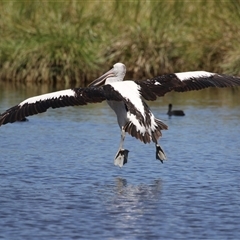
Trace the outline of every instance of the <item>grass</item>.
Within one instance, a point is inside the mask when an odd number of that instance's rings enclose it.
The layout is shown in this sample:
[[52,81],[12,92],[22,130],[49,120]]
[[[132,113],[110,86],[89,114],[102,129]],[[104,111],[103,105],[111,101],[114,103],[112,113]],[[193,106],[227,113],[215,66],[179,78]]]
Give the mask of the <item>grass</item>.
[[120,61],[126,64],[128,71],[128,76],[140,79],[164,73],[204,69],[208,71],[240,75],[240,0],[182,1],[143,1],[139,0],[131,1],[79,1],[75,0],[63,1],[8,1],[0,0],[0,31],[1,35],[0,48],[0,80],[5,81],[43,83],[55,84],[61,82],[83,86],[110,68],[116,62]]

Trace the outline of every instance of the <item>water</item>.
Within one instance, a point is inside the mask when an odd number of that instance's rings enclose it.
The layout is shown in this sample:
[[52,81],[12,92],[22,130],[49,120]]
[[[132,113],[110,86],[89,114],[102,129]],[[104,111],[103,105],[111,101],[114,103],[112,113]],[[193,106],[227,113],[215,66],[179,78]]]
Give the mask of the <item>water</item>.
[[[153,144],[145,145],[130,136],[126,137],[125,148],[130,150],[128,163],[121,169],[112,164],[120,139],[120,134],[114,114],[105,103],[80,107],[51,110],[43,114],[30,117],[30,121],[5,125],[0,128],[0,239],[165,239],[238,239],[240,235],[240,147],[240,107],[239,92],[224,89],[180,94],[169,94],[155,102],[149,104],[153,112],[169,126],[169,130],[164,132],[160,143],[167,155],[168,161],[162,164],[154,158],[156,149]],[[21,90],[0,89],[0,113],[31,94]],[[166,115],[166,106],[171,101],[174,107],[184,109],[186,117],[173,117],[169,119]]]

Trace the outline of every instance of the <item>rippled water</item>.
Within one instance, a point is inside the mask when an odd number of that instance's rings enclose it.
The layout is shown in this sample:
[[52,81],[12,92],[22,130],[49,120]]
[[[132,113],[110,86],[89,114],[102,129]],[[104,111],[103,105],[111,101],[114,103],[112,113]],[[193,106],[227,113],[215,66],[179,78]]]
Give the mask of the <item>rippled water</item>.
[[[120,139],[120,134],[114,114],[105,103],[80,107],[51,110],[46,113],[28,118],[31,121],[5,125],[0,128],[0,239],[172,239],[238,239],[240,235],[239,223],[240,219],[240,106],[239,93],[225,89],[220,91],[180,94],[170,94],[149,105],[156,116],[169,125],[169,130],[163,132],[163,137],[160,142],[168,157],[168,161],[163,164],[155,160],[155,148],[153,144],[145,145],[130,136],[126,137],[125,148],[130,150],[128,163],[121,169],[112,164]],[[2,91],[0,93],[0,113],[25,98],[24,93],[17,91]],[[167,118],[166,113],[166,106],[170,101],[178,108],[184,109],[186,116]]]

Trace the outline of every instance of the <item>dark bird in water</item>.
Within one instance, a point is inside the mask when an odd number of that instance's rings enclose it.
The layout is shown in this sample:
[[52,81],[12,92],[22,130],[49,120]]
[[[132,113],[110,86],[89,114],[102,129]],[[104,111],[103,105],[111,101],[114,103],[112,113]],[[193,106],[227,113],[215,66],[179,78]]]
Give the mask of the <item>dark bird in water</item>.
[[172,104],[169,104],[168,106],[168,110],[167,114],[170,116],[185,116],[185,113],[181,110],[172,110]]
[[19,119],[18,122],[25,122],[30,121],[28,119],[24,117],[24,119],[23,117],[20,121]]
[[79,105],[85,105],[89,103],[94,103],[106,101],[116,114],[121,133],[121,139],[119,148],[114,160],[114,164],[121,167],[127,162],[129,150],[123,148],[123,145],[126,133],[127,133],[145,143],[155,142],[156,158],[162,162],[167,159],[163,150],[157,141],[162,135],[162,130],[168,129],[168,126],[160,120],[156,118],[144,100],[153,101],[171,91],[182,92],[201,89],[211,87],[229,87],[240,86],[240,77],[219,74],[203,71],[187,72],[168,74],[141,81],[139,80],[129,80],[123,81],[126,71],[125,65],[121,63],[115,63],[113,68],[95,80],[87,87],[70,89],[54,92],[32,97],[27,99],[5,111],[0,116],[0,126],[8,123],[12,123],[20,120],[28,116],[44,112],[49,108],[56,108]]

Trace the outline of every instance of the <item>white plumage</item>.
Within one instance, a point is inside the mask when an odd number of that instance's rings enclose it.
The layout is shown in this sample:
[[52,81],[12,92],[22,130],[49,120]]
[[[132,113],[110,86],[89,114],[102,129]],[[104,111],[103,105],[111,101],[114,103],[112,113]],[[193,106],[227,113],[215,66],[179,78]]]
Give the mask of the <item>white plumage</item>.
[[75,92],[71,89],[67,89],[69,90],[64,90],[51,93],[44,94],[37,96],[29,98],[20,103],[19,106],[23,106],[25,104],[33,104],[39,101],[44,101],[56,98],[61,99],[61,97],[65,96],[72,97],[70,96],[74,97],[75,96]]
[[190,71],[192,72],[187,72],[175,73],[178,78],[182,81],[187,80],[193,78],[206,77],[210,77],[216,74],[214,73],[212,73],[204,71]]

